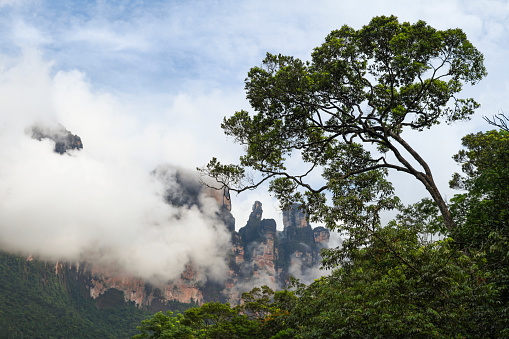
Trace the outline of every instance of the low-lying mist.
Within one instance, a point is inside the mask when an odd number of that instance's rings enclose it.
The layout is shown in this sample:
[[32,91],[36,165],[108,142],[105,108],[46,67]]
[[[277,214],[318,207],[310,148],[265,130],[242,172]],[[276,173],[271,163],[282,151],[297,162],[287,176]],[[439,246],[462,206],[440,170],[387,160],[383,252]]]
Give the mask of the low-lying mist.
[[[180,192],[182,183],[171,179],[178,176],[192,176],[196,173],[170,166],[159,167],[155,172],[150,170],[152,153],[161,154],[154,146],[178,148],[182,145],[158,142],[160,136],[147,132],[149,128],[118,112],[118,107],[110,96],[93,95],[79,72],[60,73],[50,77],[50,64],[42,61],[38,55],[28,53],[23,59],[11,64],[2,64],[3,73],[0,85],[0,102],[3,108],[0,119],[0,250],[26,255],[32,255],[46,260],[75,261],[90,261],[94,264],[107,266],[122,272],[150,280],[169,280],[179,277],[187,264],[192,263],[210,278],[221,279],[226,268],[225,252],[229,247],[229,234],[216,215],[218,207],[214,199],[199,194],[199,205],[170,205],[165,197],[171,192]],[[34,125],[41,130],[60,123],[83,140],[84,149],[67,150],[64,154],[55,153],[55,141],[48,138],[33,138]]]

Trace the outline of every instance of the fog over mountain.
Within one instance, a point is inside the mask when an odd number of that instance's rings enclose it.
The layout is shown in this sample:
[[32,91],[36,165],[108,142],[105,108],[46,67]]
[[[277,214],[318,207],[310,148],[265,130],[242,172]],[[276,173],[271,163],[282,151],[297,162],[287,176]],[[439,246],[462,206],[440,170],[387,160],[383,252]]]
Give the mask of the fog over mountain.
[[[11,80],[0,85],[0,96],[10,95],[19,98],[2,121],[0,127],[0,203],[0,248],[14,253],[29,254],[50,260],[89,261],[117,268],[121,271],[148,279],[173,279],[181,274],[186,264],[192,261],[199,269],[217,280],[225,274],[224,251],[228,248],[229,236],[222,223],[216,216],[217,204],[211,197],[199,196],[199,205],[169,205],[165,200],[170,191],[181,192],[181,186],[174,180],[177,173],[182,177],[193,177],[196,173],[165,165],[164,177],[148,170],[146,163],[137,161],[137,157],[143,157],[143,148],[131,147],[138,142],[145,143],[143,126],[128,126],[131,131],[138,134],[127,137],[123,134],[128,122],[104,108],[108,100],[88,101],[89,107],[81,111],[91,119],[101,121],[96,128],[80,125],[79,114],[59,109],[61,90],[80,90],[79,85],[83,85],[75,74],[57,75],[53,81],[45,70],[29,68],[31,62],[42,62],[35,56],[8,70],[4,76]],[[68,136],[76,133],[82,138],[84,147],[57,152],[59,142],[61,150]],[[66,133],[56,122],[66,121],[67,113],[79,118]],[[32,79],[31,84],[21,83],[24,77]]]

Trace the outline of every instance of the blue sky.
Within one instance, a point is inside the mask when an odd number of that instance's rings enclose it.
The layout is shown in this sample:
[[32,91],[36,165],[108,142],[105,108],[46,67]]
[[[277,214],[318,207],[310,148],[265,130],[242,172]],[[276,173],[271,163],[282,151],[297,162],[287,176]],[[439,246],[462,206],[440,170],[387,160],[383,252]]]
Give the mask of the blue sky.
[[[14,62],[28,51],[38,51],[41,61],[51,62],[50,75],[54,77],[59,72],[79,71],[93,94],[110,94],[127,105],[126,116],[133,114],[143,124],[148,118],[160,124],[178,120],[179,129],[187,124],[192,138],[194,128],[199,135],[204,133],[202,128],[218,130],[221,119],[235,110],[250,108],[243,99],[243,81],[249,68],[260,64],[266,52],[287,54],[307,59],[313,47],[319,45],[330,31],[344,24],[359,28],[376,15],[397,15],[401,21],[415,21],[421,19],[440,29],[459,27],[466,31],[471,41],[485,54],[489,77],[474,89],[466,89],[484,105],[478,115],[491,115],[505,108],[507,46],[509,45],[507,30],[508,6],[505,1],[404,1],[310,1],[50,1],[9,0],[0,2],[0,52]],[[192,105],[201,100],[208,110],[194,114],[189,122],[185,117],[186,111],[168,112],[168,108],[178,102]],[[486,127],[478,118],[473,124],[461,126],[460,135]],[[211,131],[211,144],[234,150],[217,139],[216,131]],[[208,115],[206,126],[195,125],[196,115]],[[238,103],[229,110],[216,112],[214,107],[231,107],[226,101]],[[143,107],[143,112],[127,112],[129,108],[135,111]]]
[[312,6],[306,1],[30,1],[3,1],[0,20],[2,52],[11,55],[19,54],[24,47],[39,48],[47,59],[55,61],[55,70],[79,70],[86,73],[95,88],[116,92],[140,93],[144,91],[164,93],[173,92],[193,81],[208,82],[217,86],[234,88],[240,85],[249,67],[257,64],[268,50],[306,58],[313,47],[317,46],[328,32],[345,24],[358,28],[375,15],[395,14],[402,20],[415,21],[422,18],[437,28],[459,27],[464,29],[485,54],[502,47],[507,41],[505,22],[507,18],[507,5],[502,1],[414,1],[410,4],[404,1],[367,1],[348,2],[344,1],[316,1]]
[[[508,112],[509,4],[505,1],[489,0],[295,1],[82,1],[0,0],[0,132],[14,137],[6,140],[14,147],[32,149],[14,136],[17,127],[20,131],[35,120],[60,122],[84,139],[83,169],[89,165],[100,173],[109,173],[120,168],[134,177],[143,172],[148,172],[161,163],[170,163],[190,169],[204,165],[213,155],[227,162],[234,162],[242,150],[225,137],[220,128],[221,119],[241,109],[250,110],[242,87],[249,68],[260,64],[266,52],[285,54],[307,59],[313,48],[319,45],[330,31],[346,24],[358,29],[374,16],[395,14],[402,21],[424,20],[437,29],[462,28],[476,47],[484,54],[489,76],[477,86],[465,89],[465,93],[477,99],[482,105],[472,121],[451,126],[441,126],[419,134],[408,134],[408,138],[429,162],[442,192],[449,198],[455,193],[446,187],[452,173],[459,170],[450,157],[461,147],[459,138],[468,133],[490,129],[481,116],[491,116],[503,110]],[[275,217],[281,229],[281,219],[276,202],[263,189],[234,197],[233,204],[238,229],[244,225],[254,199],[264,202],[265,217]],[[396,175],[391,177],[403,201],[411,203],[427,194],[412,178]],[[27,167],[26,159],[17,159],[20,170]],[[4,154],[2,161],[16,156]],[[98,170],[97,163],[106,164]]]

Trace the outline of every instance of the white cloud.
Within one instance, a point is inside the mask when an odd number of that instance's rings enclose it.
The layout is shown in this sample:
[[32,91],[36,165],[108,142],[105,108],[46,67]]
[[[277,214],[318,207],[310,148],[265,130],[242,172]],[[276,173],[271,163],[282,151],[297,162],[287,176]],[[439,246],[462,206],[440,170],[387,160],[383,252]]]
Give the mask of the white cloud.
[[105,24],[98,26],[96,22],[91,22],[85,27],[77,27],[65,35],[66,43],[84,43],[97,48],[105,52],[122,52],[127,50],[131,50],[137,52],[145,52],[151,46],[144,36],[131,30],[122,33],[123,27],[111,27],[111,25]]
[[17,45],[23,48],[36,48],[42,45],[51,43],[51,38],[35,27],[22,20],[18,20],[12,23],[12,34],[11,39],[16,42]]
[[[228,248],[229,234],[215,216],[217,205],[203,197],[204,210],[177,208],[166,204],[163,197],[166,187],[152,176],[144,164],[137,161],[139,152],[152,152],[144,147],[132,148],[135,143],[145,144],[144,127],[135,118],[120,114],[122,107],[112,96],[91,94],[87,83],[79,72],[59,73],[53,78],[49,76],[50,65],[44,62],[36,54],[24,55],[16,65],[5,70],[0,85],[0,101],[5,109],[1,116],[0,143],[5,146],[0,151],[0,201],[0,247],[5,250],[35,255],[54,260],[79,260],[92,258],[95,262],[115,266],[123,271],[149,279],[172,279],[178,277],[187,263],[192,262],[213,277],[222,277],[225,268],[224,251]],[[53,123],[57,121],[66,124],[68,129],[82,137],[85,149],[62,155],[52,152],[53,146],[49,140],[36,141],[25,132],[34,122]]]

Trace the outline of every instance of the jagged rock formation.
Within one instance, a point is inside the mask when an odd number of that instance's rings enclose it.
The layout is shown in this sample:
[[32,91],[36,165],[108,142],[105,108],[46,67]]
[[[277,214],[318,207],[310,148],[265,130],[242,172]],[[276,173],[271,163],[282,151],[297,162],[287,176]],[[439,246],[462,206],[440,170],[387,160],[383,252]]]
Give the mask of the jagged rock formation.
[[[151,173],[168,186],[164,199],[169,204],[184,208],[198,208],[201,212],[204,207],[204,198],[213,198],[219,206],[216,216],[231,234],[231,249],[227,258],[229,269],[223,282],[216,282],[209,280],[190,263],[176,280],[155,284],[120,273],[109,267],[103,267],[90,263],[55,263],[55,275],[73,271],[74,276],[80,276],[91,298],[95,299],[98,307],[106,307],[110,304],[125,302],[134,303],[137,307],[154,312],[168,310],[172,303],[200,304],[211,301],[238,303],[241,293],[263,284],[276,288],[284,286],[288,281],[290,275],[300,276],[306,274],[306,270],[319,266],[319,251],[329,241],[329,231],[321,226],[313,230],[306,219],[306,215],[299,210],[298,205],[294,205],[288,210],[283,212],[283,231],[278,231],[276,221],[272,219],[263,219],[262,202],[255,201],[248,221],[237,233],[235,229],[235,219],[231,212],[231,199],[228,191],[209,188],[201,184],[195,176],[175,167],[162,166]],[[55,152],[62,154],[69,150],[84,148],[80,138],[68,131],[59,124],[56,128],[43,128],[35,126],[31,130],[31,137],[38,140],[48,138],[55,142]]]
[[215,198],[221,206],[220,211],[220,218],[232,222],[227,226],[231,234],[231,249],[228,261],[229,269],[225,281],[221,283],[210,281],[203,283],[204,279],[192,265],[188,265],[186,270],[179,279],[164,284],[154,285],[145,282],[141,279],[119,275],[104,268],[91,267],[87,270],[91,275],[88,285],[91,297],[99,298],[111,289],[122,291],[125,302],[133,302],[139,307],[153,311],[164,310],[171,301],[200,304],[211,301],[239,303],[241,293],[262,284],[277,288],[284,286],[288,281],[290,275],[299,276],[306,274],[306,270],[319,266],[319,251],[329,241],[329,231],[321,226],[313,230],[306,220],[305,216],[295,204],[291,210],[283,212],[286,223],[283,231],[277,231],[275,219],[262,219],[263,212],[261,203],[256,201],[246,225],[236,232],[234,219],[230,212],[231,202],[222,203],[226,195],[215,190],[207,193]]
[[[298,204],[293,204],[290,209],[283,211],[283,222],[284,228],[280,243],[281,261],[282,270],[281,274],[283,279],[287,280],[290,275],[296,275],[303,274],[308,270],[319,265],[320,259],[320,249],[327,245],[330,237],[329,231],[323,227],[318,227],[313,229],[307,220],[307,216],[300,209]],[[299,271],[296,271],[297,267]]]
[[32,138],[40,141],[43,139],[49,139],[55,142],[54,152],[61,154],[63,154],[72,149],[82,149],[83,145],[80,136],[74,135],[63,126],[59,124],[58,125],[49,127],[42,127],[38,125],[33,126],[30,131]]
[[323,227],[318,227],[313,230],[307,221],[305,214],[300,211],[298,205],[294,205],[288,210],[283,212],[284,231],[277,231],[276,222],[272,219],[262,219],[263,211],[261,202],[257,201],[253,205],[252,211],[246,225],[237,232],[232,232],[235,262],[230,262],[230,267],[234,267],[231,273],[229,291],[223,291],[229,302],[236,303],[241,288],[247,289],[263,283],[276,288],[286,285],[290,275],[301,277],[310,269],[318,266],[320,259],[320,249],[327,245],[330,235],[328,230]]
[[322,244],[322,248],[325,244],[327,244],[330,238],[330,231],[325,228],[321,226],[314,228],[313,231],[314,242],[318,244]]
[[[67,269],[72,269],[88,276],[86,283],[90,296],[101,304],[112,302],[112,290],[118,291],[125,302],[132,302],[138,307],[154,312],[167,310],[172,302],[199,304],[210,301],[238,303],[241,293],[261,284],[267,284],[274,288],[282,287],[287,283],[290,275],[301,276],[310,268],[317,267],[319,263],[319,251],[329,241],[329,231],[322,227],[312,229],[306,220],[306,216],[294,205],[291,210],[284,211],[284,231],[277,231],[275,219],[262,219],[263,212],[261,203],[256,201],[246,225],[237,232],[235,230],[235,220],[230,212],[231,202],[223,192],[211,190],[207,194],[215,198],[220,205],[220,219],[231,221],[231,225],[225,225],[231,232],[231,249],[229,259],[229,270],[225,281],[221,283],[206,280],[192,265],[188,266],[178,279],[167,283],[151,284],[139,278],[127,276],[110,269],[86,263],[71,265],[60,263],[55,264],[55,273],[63,272]],[[190,202],[189,198],[183,201]]]
[[275,284],[278,269],[277,264],[278,257],[276,223],[273,219],[262,219],[263,210],[261,202],[257,201],[254,204],[247,224],[238,231],[241,238],[245,251],[244,256],[244,266],[242,272],[244,276],[248,276],[259,277],[263,275],[268,276],[271,282]]

